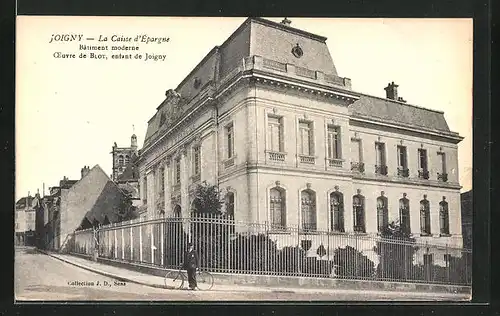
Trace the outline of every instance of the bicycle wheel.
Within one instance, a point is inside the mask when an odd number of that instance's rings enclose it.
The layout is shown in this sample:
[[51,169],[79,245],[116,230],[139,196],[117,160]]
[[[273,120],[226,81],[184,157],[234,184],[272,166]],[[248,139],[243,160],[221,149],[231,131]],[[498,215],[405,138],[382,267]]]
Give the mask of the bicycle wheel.
[[167,272],[164,279],[165,285],[168,288],[180,289],[183,287],[184,281],[184,276],[181,271],[171,271]]
[[196,274],[197,287],[201,290],[210,290],[213,286],[214,281],[213,276],[209,273],[205,271],[200,271]]

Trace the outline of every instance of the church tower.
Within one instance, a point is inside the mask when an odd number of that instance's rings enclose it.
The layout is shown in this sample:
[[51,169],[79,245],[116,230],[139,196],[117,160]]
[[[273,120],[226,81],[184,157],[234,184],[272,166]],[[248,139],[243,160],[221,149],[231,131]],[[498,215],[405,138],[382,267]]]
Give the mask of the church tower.
[[134,133],[131,137],[130,147],[119,147],[115,142],[112,148],[112,152],[111,152],[113,160],[112,180],[117,181],[120,175],[124,172],[126,168],[133,159],[138,154],[137,137]]

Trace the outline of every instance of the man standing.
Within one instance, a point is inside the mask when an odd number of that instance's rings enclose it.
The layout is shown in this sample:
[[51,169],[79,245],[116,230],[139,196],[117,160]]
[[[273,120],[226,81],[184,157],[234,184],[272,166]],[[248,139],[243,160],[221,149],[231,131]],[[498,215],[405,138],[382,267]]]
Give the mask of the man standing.
[[184,267],[186,270],[188,275],[189,287],[191,290],[195,290],[197,286],[196,277],[196,270],[198,269],[199,265],[199,259],[197,254],[194,250],[193,244],[189,243],[188,245],[189,249],[185,254],[184,263]]

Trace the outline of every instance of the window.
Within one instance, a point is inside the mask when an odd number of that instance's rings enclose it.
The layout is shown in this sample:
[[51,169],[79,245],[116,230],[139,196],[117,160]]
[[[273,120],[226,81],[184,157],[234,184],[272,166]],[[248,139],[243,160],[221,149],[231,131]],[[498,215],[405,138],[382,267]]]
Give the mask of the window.
[[174,217],[179,218],[182,216],[181,208],[180,205],[176,205],[174,208]]
[[439,216],[440,214],[440,234],[443,235],[449,235],[449,214],[448,203],[446,202],[444,196],[442,201],[439,203],[440,207]]
[[365,233],[366,231],[365,225],[364,202],[364,198],[362,195],[358,194],[354,196],[353,197],[353,207],[354,231],[357,232]]
[[226,212],[227,216],[231,219],[234,219],[234,204],[235,200],[234,193],[232,192],[228,192],[226,195],[225,201],[226,205]]
[[124,161],[124,159],[123,155],[119,155],[118,158],[118,163],[119,165],[123,165]]
[[440,170],[437,174],[438,180],[441,181],[445,182],[447,181],[446,162],[446,156],[444,152],[438,152],[438,156],[440,160]]
[[283,133],[282,118],[274,116],[268,116],[268,123],[269,143],[268,150],[276,152],[284,152],[283,145]]
[[301,155],[312,156],[314,155],[313,144],[313,136],[312,123],[310,122],[303,121],[299,121],[299,152]]
[[233,157],[234,155],[234,131],[232,123],[231,125],[226,126],[226,131],[227,151],[227,157],[228,159]]
[[418,149],[418,168],[419,168],[418,172],[419,178],[425,179],[429,179],[428,163],[427,158],[427,150],[423,149]]
[[19,223],[16,223],[15,226],[16,229],[19,229]]
[[341,159],[341,154],[340,133],[340,127],[336,126],[332,126],[330,125],[329,124],[327,133],[328,149],[328,158],[331,159]]
[[431,234],[430,223],[430,204],[428,200],[424,197],[424,199],[420,201],[420,223],[421,235],[429,235]]
[[388,225],[388,199],[384,196],[379,196],[377,199],[377,222],[378,232],[382,232]]
[[398,160],[398,167],[402,169],[406,169],[407,167],[407,156],[406,147],[404,146],[397,146]]
[[364,171],[364,166],[362,152],[362,144],[360,139],[356,139],[354,137],[351,141],[352,160],[351,163],[351,170],[354,171],[363,173]]
[[195,146],[193,149],[193,175],[199,175],[200,173],[200,165],[201,163],[200,146]]
[[375,144],[376,156],[375,174],[387,175],[386,159],[385,154],[385,145],[384,143],[376,142]]
[[407,148],[404,146],[397,146],[397,158],[398,166],[397,173],[398,171],[398,176],[406,177],[410,176],[409,175],[407,160]]
[[410,225],[410,210],[409,201],[406,197],[406,194],[403,194],[403,199],[402,197],[399,201],[399,216],[401,228],[402,232],[406,234],[410,234],[411,230]]
[[285,193],[283,189],[279,188],[272,188],[270,191],[270,209],[272,228],[275,229],[282,229],[286,227],[285,199]]
[[125,155],[125,164],[128,164],[130,162],[130,158],[129,155]]
[[176,158],[175,160],[175,164],[174,181],[174,185],[179,185],[181,182],[181,167],[180,158]]
[[310,190],[305,190],[301,192],[301,200],[302,222],[302,228],[305,230],[316,230],[316,204],[315,195],[314,191]]
[[330,230],[337,232],[344,232],[344,211],[343,198],[343,194],[339,192],[334,192],[330,194]]

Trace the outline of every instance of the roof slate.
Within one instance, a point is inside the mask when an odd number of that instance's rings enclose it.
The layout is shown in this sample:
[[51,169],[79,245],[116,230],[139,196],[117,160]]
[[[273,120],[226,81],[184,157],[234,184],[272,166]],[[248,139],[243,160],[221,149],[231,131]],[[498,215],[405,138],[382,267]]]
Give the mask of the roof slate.
[[359,99],[349,106],[349,113],[353,116],[374,118],[398,124],[404,124],[438,131],[451,132],[442,112],[432,110],[414,106],[396,101],[365,95],[361,95]]

